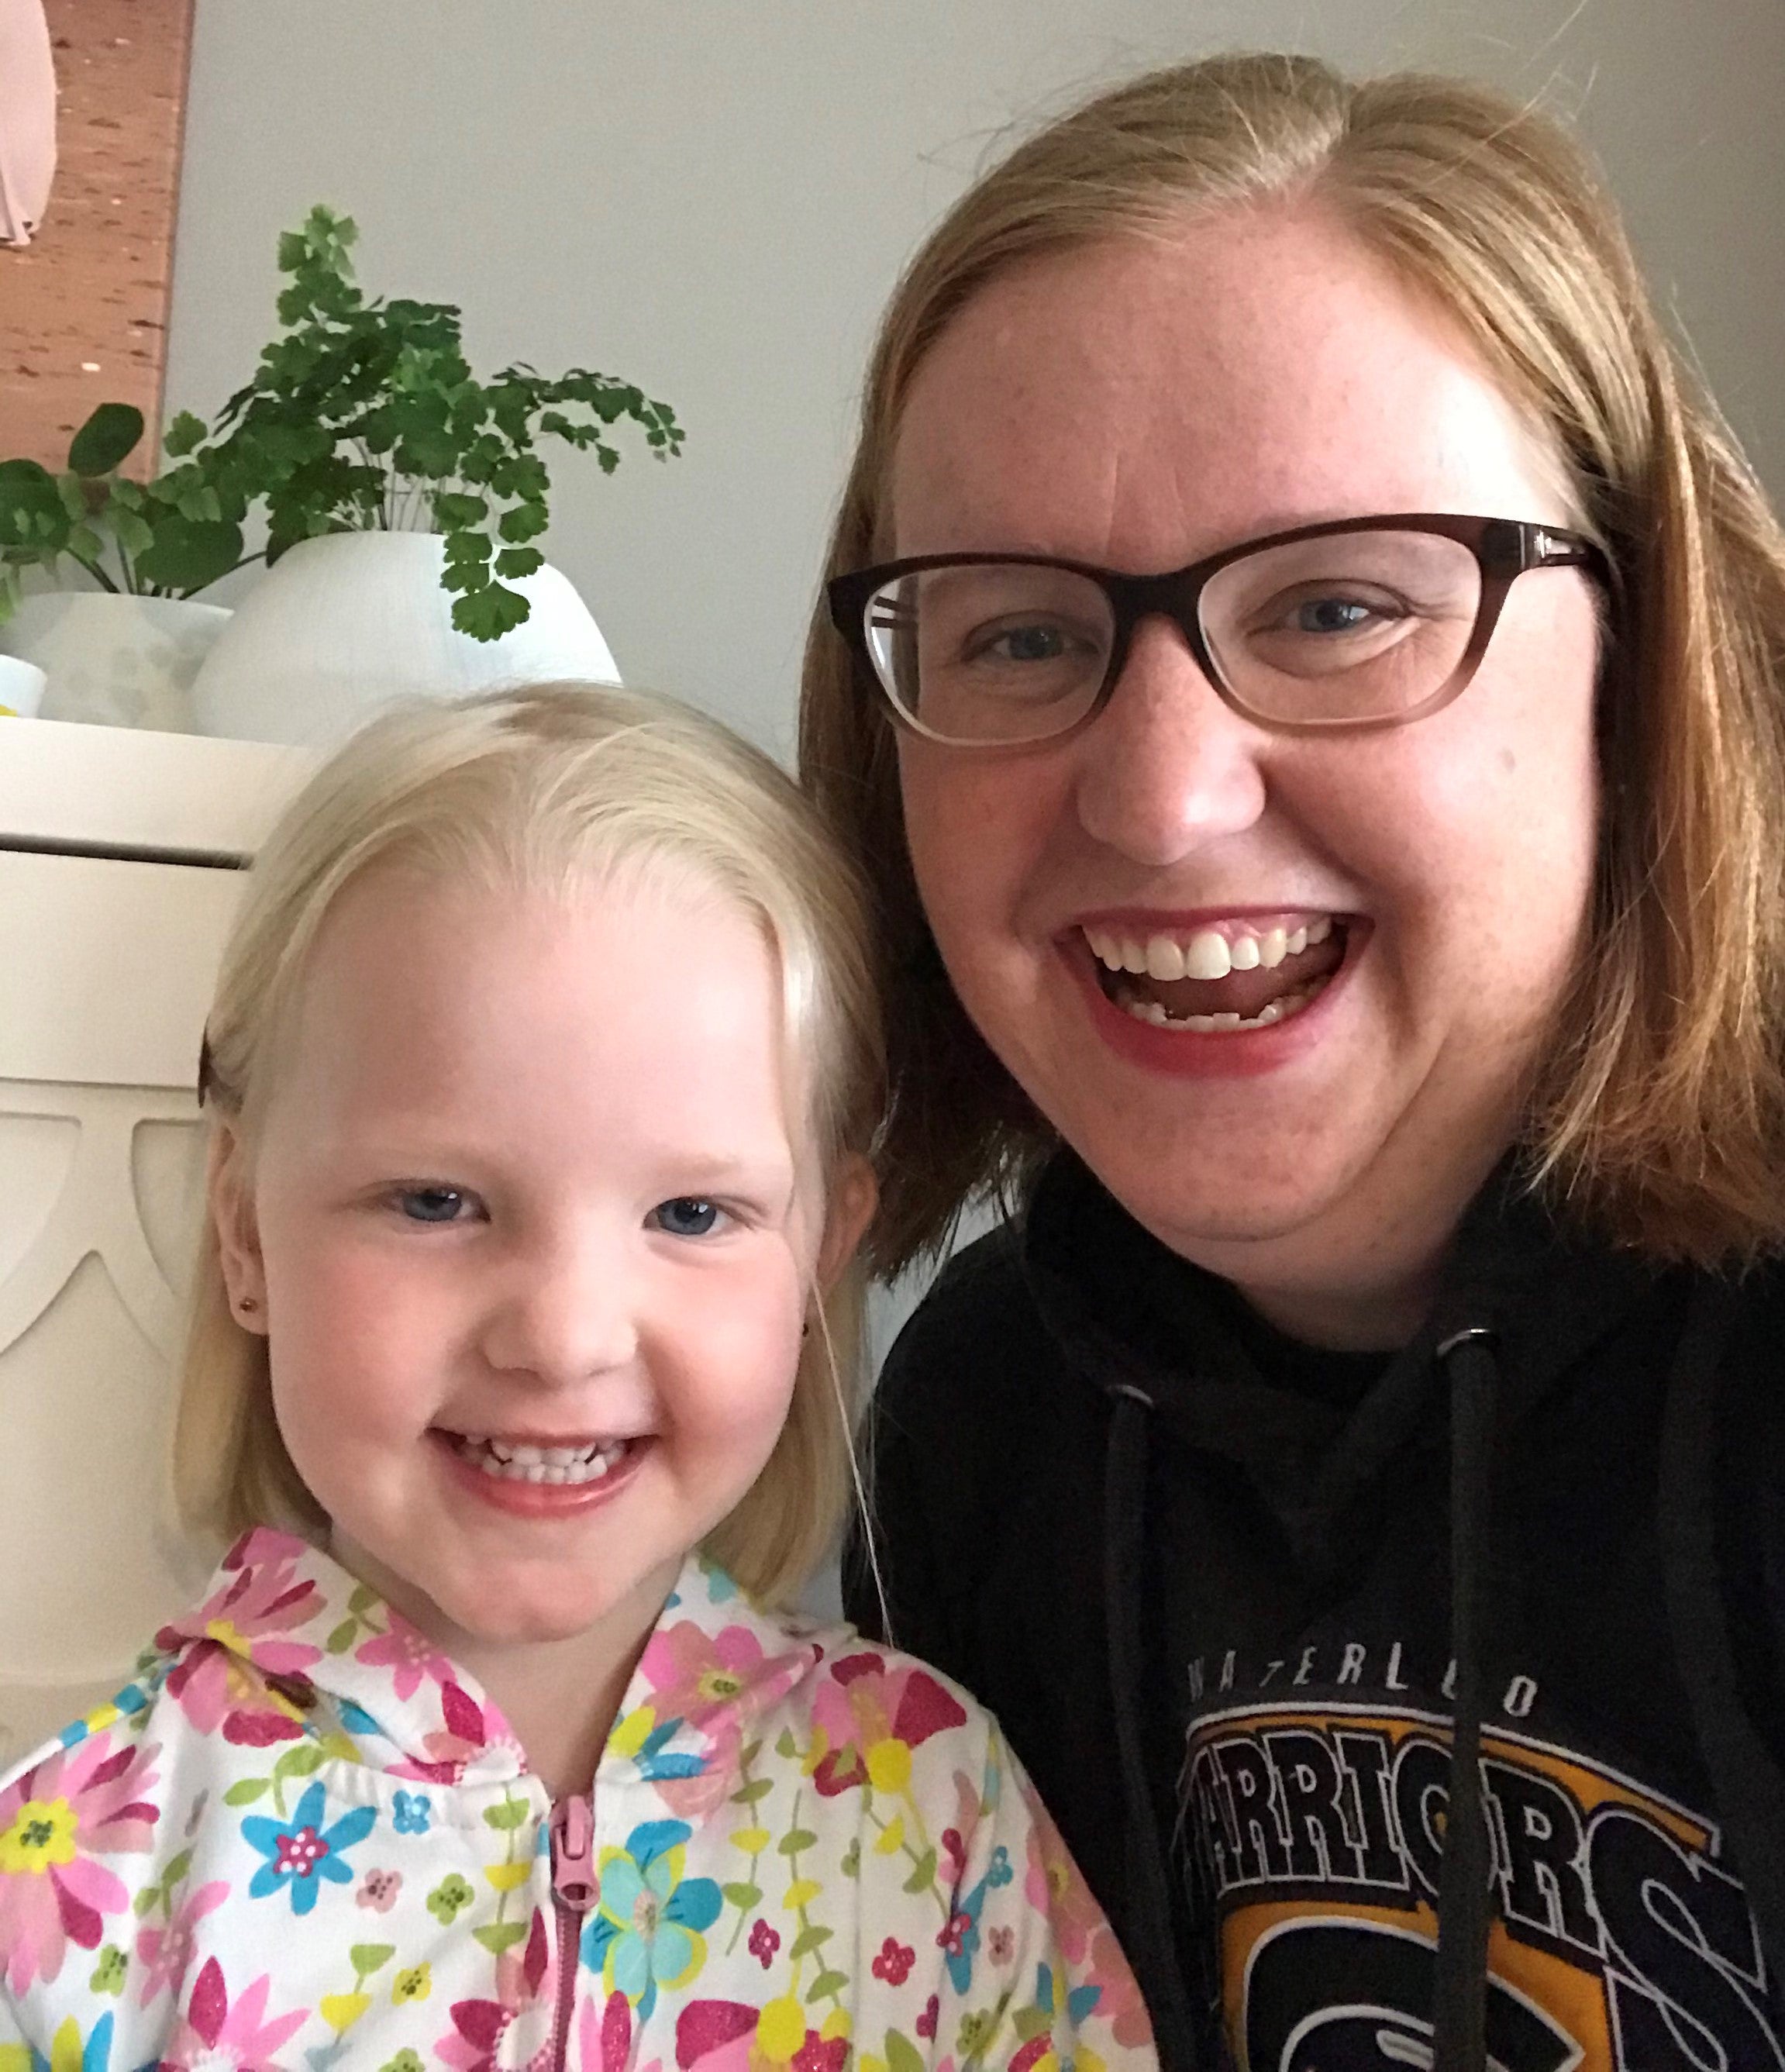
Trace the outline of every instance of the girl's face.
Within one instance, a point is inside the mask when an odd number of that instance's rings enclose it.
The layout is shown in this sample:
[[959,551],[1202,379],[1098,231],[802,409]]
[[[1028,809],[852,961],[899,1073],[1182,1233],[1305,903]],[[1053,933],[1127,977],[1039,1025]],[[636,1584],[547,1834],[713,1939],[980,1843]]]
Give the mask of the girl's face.
[[278,1428],[300,1476],[332,1522],[335,1551],[443,1646],[565,1639],[603,1627],[635,1638],[651,1624],[683,1558],[744,1496],[770,1455],[788,1412],[803,1323],[821,1262],[824,1206],[821,1178],[789,1141],[776,963],[751,919],[714,893],[658,874],[624,874],[557,899],[374,873],[346,892],[320,931],[243,1194],[224,1159],[216,1196],[232,1293],[260,1297]]
[[[1447,709],[1403,729],[1328,739],[1266,733],[1222,704],[1173,627],[1143,623],[1110,705],[1076,738],[1017,751],[969,753],[901,738],[905,818],[919,885],[940,949],[965,1009],[1036,1104],[1134,1215],[1174,1249],[1234,1281],[1289,1327],[1341,1342],[1386,1343],[1409,1326],[1459,1211],[1515,1133],[1520,1084],[1546,1042],[1580,948],[1595,855],[1595,598],[1575,569],[1521,576],[1474,680]],[[1463,342],[1322,212],[1256,209],[1029,264],[994,280],[955,319],[917,374],[895,456],[895,553],[1039,552],[1137,573],[1170,570],[1245,539],[1325,520],[1403,512],[1479,514],[1568,524],[1560,477]],[[1205,932],[1261,945],[1231,1010],[1252,1018],[1269,1001],[1271,934],[1306,927],[1331,972],[1314,1004],[1269,1027],[1174,1034],[1133,1018],[1089,938],[1184,945]]]

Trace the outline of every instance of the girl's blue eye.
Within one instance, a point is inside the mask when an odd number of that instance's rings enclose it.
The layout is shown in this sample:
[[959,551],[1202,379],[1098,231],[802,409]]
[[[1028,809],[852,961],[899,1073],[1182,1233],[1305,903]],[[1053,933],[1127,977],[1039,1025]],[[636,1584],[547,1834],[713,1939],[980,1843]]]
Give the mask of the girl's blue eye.
[[702,1198],[675,1198],[660,1204],[652,1213],[658,1227],[668,1234],[681,1237],[701,1237],[709,1234],[715,1227],[722,1212],[715,1204]]
[[401,1190],[394,1198],[401,1213],[409,1220],[427,1223],[446,1223],[458,1220],[461,1211],[467,1207],[467,1196],[459,1190],[444,1186],[433,1186]]

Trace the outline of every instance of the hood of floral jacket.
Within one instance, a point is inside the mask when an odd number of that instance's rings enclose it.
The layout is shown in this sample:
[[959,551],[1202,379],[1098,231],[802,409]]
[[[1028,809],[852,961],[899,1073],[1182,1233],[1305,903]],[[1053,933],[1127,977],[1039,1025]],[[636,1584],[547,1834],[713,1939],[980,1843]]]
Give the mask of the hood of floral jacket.
[[1047,2072],[1154,2065],[1146,2016],[1121,1953],[992,1720],[950,1682],[853,1631],[763,1614],[722,1571],[691,1557],[645,1647],[587,1794],[552,1801],[493,1701],[377,1595],[306,1541],[261,1529],[230,1551],[202,1604],[159,1632],[129,1688],[0,1782],[0,2072],[129,2072],[132,2067],[380,2068],[381,2072],[582,2066],[605,2072],[915,2072],[921,2066]]

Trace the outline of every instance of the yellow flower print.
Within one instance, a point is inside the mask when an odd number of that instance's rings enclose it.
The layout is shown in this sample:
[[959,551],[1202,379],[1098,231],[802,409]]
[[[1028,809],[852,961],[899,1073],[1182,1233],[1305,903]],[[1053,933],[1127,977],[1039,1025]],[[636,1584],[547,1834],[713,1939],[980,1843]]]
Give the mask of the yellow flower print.
[[399,1972],[394,1980],[392,1995],[393,2004],[401,2004],[427,2000],[431,1991],[431,1973],[430,1963],[424,1962]]
[[0,1872],[10,1874],[42,1874],[53,1866],[59,1868],[72,1864],[76,1853],[76,1816],[66,1798],[50,1801],[29,1800],[24,1803],[11,1825],[0,1836]]

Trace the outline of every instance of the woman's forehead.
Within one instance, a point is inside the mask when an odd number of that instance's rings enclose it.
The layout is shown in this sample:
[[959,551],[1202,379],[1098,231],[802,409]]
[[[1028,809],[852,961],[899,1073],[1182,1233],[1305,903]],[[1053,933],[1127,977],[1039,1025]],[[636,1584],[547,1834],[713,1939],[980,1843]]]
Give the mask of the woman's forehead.
[[890,492],[896,553],[1028,548],[1141,566],[1167,566],[1247,534],[1380,510],[1459,511],[1565,520],[1569,513],[1562,470],[1499,388],[1457,323],[1402,281],[1326,208],[1248,207],[1025,262],[993,278],[959,314],[917,370],[895,450]]

